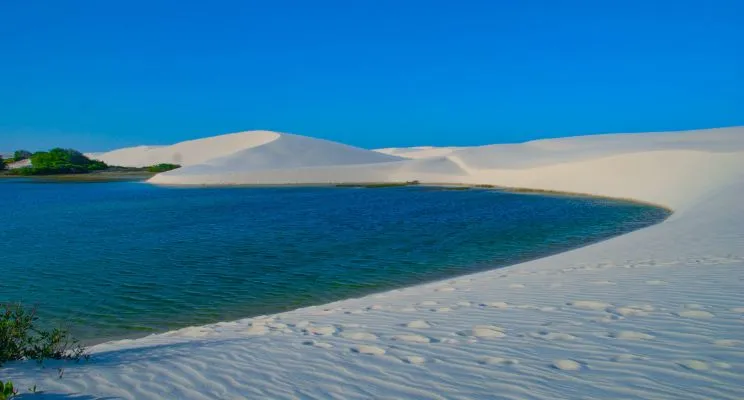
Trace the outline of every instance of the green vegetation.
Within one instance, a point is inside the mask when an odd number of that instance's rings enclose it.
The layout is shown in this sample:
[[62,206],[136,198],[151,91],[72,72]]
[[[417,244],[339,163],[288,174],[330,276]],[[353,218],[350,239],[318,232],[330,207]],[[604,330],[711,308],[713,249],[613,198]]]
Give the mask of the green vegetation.
[[160,164],[154,165],[147,167],[146,168],[147,171],[153,173],[158,173],[165,172],[180,168],[182,166],[175,164],[162,163]]
[[[49,359],[60,360],[68,360],[77,362],[89,359],[85,348],[64,329],[56,328],[49,330],[40,329],[36,324],[38,318],[35,308],[27,309],[20,304],[0,304],[0,367],[8,361],[33,360],[40,364]],[[18,394],[11,381],[4,382],[0,381],[0,400],[10,399]],[[63,372],[60,368],[60,378]],[[35,391],[35,387],[31,391]]]
[[0,366],[9,361],[24,360],[34,360],[40,363],[48,359],[77,361],[87,358],[86,349],[64,329],[56,328],[49,330],[43,330],[36,325],[38,318],[35,308],[27,309],[21,304],[0,304]]
[[31,158],[33,154],[30,152],[26,150],[18,150],[14,152],[14,154],[13,161],[16,162]]
[[6,159],[5,161],[1,155],[0,157],[0,170],[5,170],[7,168],[6,161]]
[[364,188],[380,188],[399,187],[419,185],[419,181],[415,180],[416,181],[400,182],[379,183],[359,184],[338,184],[334,186],[338,187]]
[[8,174],[25,176],[34,175],[76,174],[86,173],[96,171],[104,170],[109,167],[104,163],[100,161],[90,159],[78,151],[71,149],[56,148],[46,152],[37,152],[30,156],[31,166],[11,170]]
[[478,185],[474,185],[474,187],[479,188],[493,188],[497,187],[495,185],[485,184],[476,184]]
[[14,388],[12,382],[10,381],[4,383],[0,380],[0,400],[5,400],[10,399],[15,396],[16,396],[17,392]]

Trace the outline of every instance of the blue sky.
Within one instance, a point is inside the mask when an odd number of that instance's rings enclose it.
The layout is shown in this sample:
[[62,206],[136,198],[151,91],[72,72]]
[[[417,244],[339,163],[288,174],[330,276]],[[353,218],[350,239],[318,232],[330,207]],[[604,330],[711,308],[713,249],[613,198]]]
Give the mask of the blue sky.
[[241,130],[266,129],[310,135],[367,147],[426,145],[471,145],[590,133],[674,130],[744,124],[744,0],[510,1],[363,0],[315,1],[192,1],[43,1],[5,0],[0,3],[0,151],[21,147],[35,149],[59,145],[87,150],[100,150],[135,144],[161,144]]

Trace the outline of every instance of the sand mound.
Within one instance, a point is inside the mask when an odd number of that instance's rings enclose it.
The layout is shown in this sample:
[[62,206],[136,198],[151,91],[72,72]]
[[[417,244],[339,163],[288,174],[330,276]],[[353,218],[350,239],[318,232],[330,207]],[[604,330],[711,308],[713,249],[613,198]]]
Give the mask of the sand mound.
[[169,146],[142,146],[120,149],[105,153],[97,154],[96,158],[110,165],[129,167],[140,167],[164,163],[178,164],[184,166],[199,164],[217,158],[223,157],[236,152],[261,145],[278,139],[281,135],[275,132],[263,131],[251,131],[228,134],[183,142]]
[[[465,173],[455,162],[443,157],[412,160],[324,140],[290,134],[275,134],[274,139],[240,149],[226,149],[222,151],[225,155],[186,166],[180,169],[157,175],[150,180],[151,183],[185,185],[316,183],[405,181],[414,180],[440,181],[442,176],[459,176]],[[223,144],[213,144],[214,138],[201,140],[203,148],[207,142],[216,147]],[[211,153],[215,154],[221,152],[211,148]]]

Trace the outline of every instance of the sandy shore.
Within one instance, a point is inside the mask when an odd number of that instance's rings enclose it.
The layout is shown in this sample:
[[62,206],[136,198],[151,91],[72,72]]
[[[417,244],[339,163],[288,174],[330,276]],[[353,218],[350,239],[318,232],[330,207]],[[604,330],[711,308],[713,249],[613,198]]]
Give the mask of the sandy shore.
[[[676,212],[661,224],[583,248],[515,266],[391,292],[268,316],[186,329],[140,339],[96,345],[91,363],[65,367],[64,379],[59,379],[55,363],[42,371],[29,364],[13,364],[2,372],[24,386],[33,384],[53,394],[73,393],[81,399],[104,397],[135,399],[296,398],[549,399],[601,398],[646,399],[744,399],[744,219],[744,128],[729,129],[655,134],[593,136],[539,141],[516,145],[497,145],[435,152],[436,156],[359,165],[272,168],[267,164],[240,165],[239,158],[213,162],[206,166],[158,175],[154,181],[186,184],[260,182],[344,181],[358,173],[373,181],[403,181],[476,183],[627,198],[667,206]],[[255,157],[265,143],[250,150]],[[268,148],[273,157],[282,148]]]

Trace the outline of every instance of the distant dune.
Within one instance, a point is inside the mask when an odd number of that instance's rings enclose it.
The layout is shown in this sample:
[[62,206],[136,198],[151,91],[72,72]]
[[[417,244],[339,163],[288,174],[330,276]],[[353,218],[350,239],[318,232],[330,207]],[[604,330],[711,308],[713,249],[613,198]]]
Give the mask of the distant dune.
[[[687,191],[687,185],[707,185],[718,176],[729,176],[733,170],[712,171],[708,179],[689,180],[689,176],[696,176],[721,164],[705,161],[717,154],[744,149],[744,128],[723,128],[706,130],[657,133],[596,135],[532,141],[519,144],[507,144],[470,147],[424,147],[383,149],[371,151],[334,142],[297,135],[263,131],[242,132],[180,143],[171,146],[129,148],[103,154],[99,158],[112,165],[140,166],[166,162],[180,164],[183,168],[154,176],[149,182],[158,184],[195,185],[279,184],[419,181],[423,183],[473,183],[569,191],[610,196],[641,198],[647,201],[674,206],[690,196],[681,196],[668,204],[673,190]],[[613,176],[613,185],[604,184],[608,176]]]
[[[131,165],[144,159],[151,163],[160,162],[179,162],[169,160],[181,159],[183,168],[158,175],[151,179],[150,183],[186,185],[317,183],[356,182],[380,182],[394,180],[405,180],[410,176],[425,177],[436,175],[459,175],[463,173],[456,164],[443,158],[414,162],[405,158],[359,148],[325,140],[290,134],[261,131],[253,131],[225,135],[158,148],[127,149],[129,159],[119,159]],[[108,155],[104,155],[102,159],[108,163]]]

